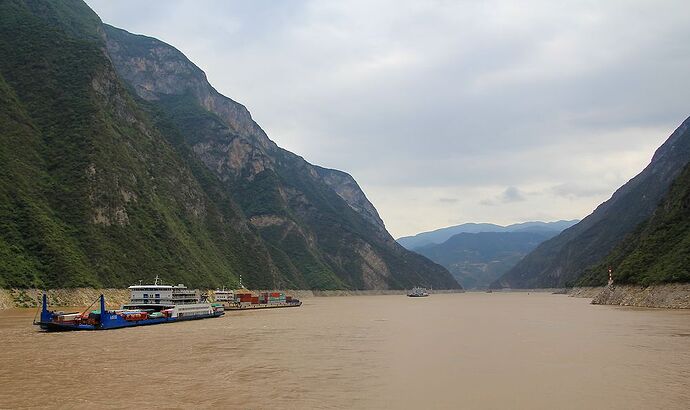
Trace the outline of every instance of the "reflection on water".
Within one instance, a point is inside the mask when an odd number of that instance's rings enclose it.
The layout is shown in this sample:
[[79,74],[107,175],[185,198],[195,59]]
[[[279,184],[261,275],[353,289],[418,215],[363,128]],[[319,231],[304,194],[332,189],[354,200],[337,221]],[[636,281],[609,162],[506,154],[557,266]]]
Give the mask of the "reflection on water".
[[400,296],[306,298],[303,308],[231,313],[222,318],[102,332],[43,333],[30,326],[33,310],[0,311],[0,407],[60,406],[65,407],[110,407],[363,408],[687,408],[690,398],[690,311],[628,309],[589,305],[587,300],[547,294],[472,293],[440,295],[417,299]]

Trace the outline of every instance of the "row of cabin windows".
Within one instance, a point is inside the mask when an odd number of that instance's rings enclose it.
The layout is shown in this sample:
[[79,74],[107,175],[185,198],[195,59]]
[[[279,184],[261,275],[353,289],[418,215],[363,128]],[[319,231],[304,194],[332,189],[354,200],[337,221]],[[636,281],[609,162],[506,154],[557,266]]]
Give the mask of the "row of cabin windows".
[[[146,299],[150,296],[147,294],[143,294],[143,298]],[[160,294],[155,294],[155,298],[158,299],[160,298]],[[152,293],[151,298],[154,298],[154,296]]]
[[161,291],[159,290],[169,291],[173,289],[172,287],[162,289],[160,288],[156,288],[150,287],[152,288],[137,288],[132,290],[143,291]]

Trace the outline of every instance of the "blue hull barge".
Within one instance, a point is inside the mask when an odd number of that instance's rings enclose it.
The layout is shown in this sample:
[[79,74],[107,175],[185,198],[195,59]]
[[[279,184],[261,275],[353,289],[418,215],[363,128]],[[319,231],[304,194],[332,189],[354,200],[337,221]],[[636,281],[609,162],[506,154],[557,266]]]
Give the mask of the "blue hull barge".
[[99,296],[100,309],[98,310],[68,313],[48,310],[47,295],[43,295],[40,320],[34,324],[47,331],[96,330],[104,330],[166,323],[223,316],[224,310],[222,304],[212,304],[201,301],[197,291],[192,291],[181,285],[174,286],[166,285],[159,285],[156,277],[156,283],[152,285],[145,285],[131,286],[131,299],[130,303],[117,310],[106,310],[104,295]]

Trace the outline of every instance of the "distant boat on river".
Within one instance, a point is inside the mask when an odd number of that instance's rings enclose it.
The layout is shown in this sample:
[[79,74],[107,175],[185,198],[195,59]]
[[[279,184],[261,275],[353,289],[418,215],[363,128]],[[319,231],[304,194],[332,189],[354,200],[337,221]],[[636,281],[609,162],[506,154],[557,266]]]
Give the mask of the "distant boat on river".
[[424,288],[420,287],[415,287],[409,292],[408,292],[407,296],[410,297],[428,297],[429,295],[428,291]]

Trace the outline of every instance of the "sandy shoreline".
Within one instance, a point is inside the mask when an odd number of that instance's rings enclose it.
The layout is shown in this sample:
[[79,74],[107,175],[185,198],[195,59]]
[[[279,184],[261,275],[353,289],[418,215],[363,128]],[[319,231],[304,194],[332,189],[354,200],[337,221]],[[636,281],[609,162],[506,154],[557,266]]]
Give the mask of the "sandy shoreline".
[[[72,288],[70,289],[51,289],[47,291],[49,304],[53,306],[88,306],[98,298],[100,294],[103,294],[109,307],[118,307],[129,302],[130,293],[128,289],[108,288],[104,289],[84,288]],[[15,308],[29,308],[39,306],[43,290],[39,289],[0,289],[0,310]],[[303,299],[315,297],[358,296],[385,295],[404,295],[406,290],[336,290],[332,291],[292,290],[269,290],[283,292],[299,299]],[[463,290],[434,290],[433,293],[461,293]],[[208,290],[209,294],[213,294],[213,290]]]
[[[571,297],[586,298],[591,299],[594,304],[676,309],[690,309],[690,283],[683,284],[665,284],[646,287],[629,285],[617,285],[611,289],[607,287],[581,287],[569,289],[514,289],[495,292],[545,292],[567,294]],[[129,302],[129,291],[125,289],[112,289],[74,288],[72,289],[54,289],[48,290],[49,303],[54,306],[88,306],[97,299],[100,294],[105,295],[108,306],[117,307]],[[29,308],[38,306],[43,291],[39,289],[0,289],[0,310],[21,307]],[[406,290],[343,290],[327,291],[305,290],[279,290],[298,298],[302,299],[318,297],[359,296],[384,295],[404,295]],[[433,290],[433,293],[461,293],[465,291],[453,290]]]

